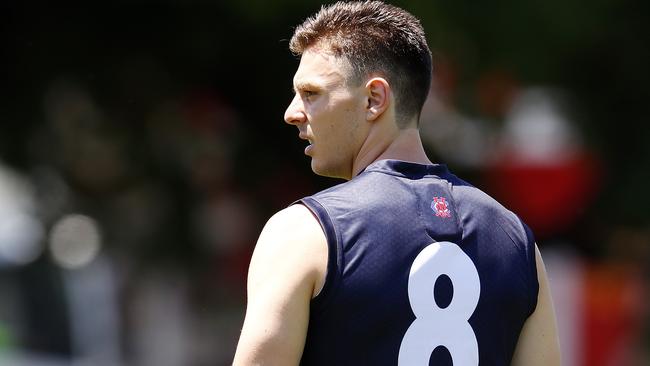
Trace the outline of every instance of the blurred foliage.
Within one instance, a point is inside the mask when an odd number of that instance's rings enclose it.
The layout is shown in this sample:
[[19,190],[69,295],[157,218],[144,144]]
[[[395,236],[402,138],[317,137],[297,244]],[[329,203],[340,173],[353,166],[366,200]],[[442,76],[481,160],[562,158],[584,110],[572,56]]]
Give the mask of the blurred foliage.
[[[0,99],[0,156],[10,164],[24,171],[37,164],[50,164],[49,155],[36,152],[34,132],[44,127],[43,97],[49,85],[61,78],[73,79],[88,88],[107,113],[104,129],[122,140],[136,170],[151,171],[163,162],[154,160],[145,141],[147,115],[158,103],[204,89],[215,93],[239,113],[244,127],[243,146],[236,151],[238,182],[250,186],[256,174],[267,174],[282,160],[301,174],[309,175],[291,129],[281,123],[283,111],[290,98],[291,77],[298,61],[286,50],[294,26],[321,6],[317,1],[187,1],[171,0],[62,3],[42,3],[26,1],[7,1],[0,4],[1,43],[5,75]],[[490,70],[506,70],[523,84],[559,86],[573,94],[580,112],[578,122],[589,144],[605,162],[608,181],[594,211],[599,220],[646,225],[650,217],[650,194],[645,188],[650,180],[650,129],[647,122],[647,87],[650,83],[650,49],[648,39],[648,3],[640,1],[598,0],[589,2],[570,0],[522,2],[501,0],[492,2],[404,0],[396,2],[422,19],[435,57],[445,57],[457,66],[460,86],[454,98],[462,110],[476,114],[475,85],[481,75]],[[328,180],[310,178],[319,186],[331,184]]]

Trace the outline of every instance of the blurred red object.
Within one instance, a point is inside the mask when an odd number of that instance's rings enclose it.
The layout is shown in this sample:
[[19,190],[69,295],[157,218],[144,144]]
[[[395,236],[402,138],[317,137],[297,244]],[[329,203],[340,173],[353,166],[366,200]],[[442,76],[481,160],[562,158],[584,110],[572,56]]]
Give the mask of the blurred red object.
[[641,275],[629,267],[612,265],[608,266],[595,266],[587,267],[584,274],[583,300],[584,308],[582,323],[583,327],[583,346],[584,352],[582,365],[596,366],[625,365],[637,365],[635,347],[641,338],[645,305],[643,280]]
[[599,187],[600,177],[600,166],[596,159],[585,153],[576,153],[557,162],[523,162],[517,159],[516,154],[508,154],[505,158],[489,168],[485,176],[489,191],[507,207],[517,213],[533,230],[538,237],[543,237],[554,234],[566,229],[582,215],[594,197]]

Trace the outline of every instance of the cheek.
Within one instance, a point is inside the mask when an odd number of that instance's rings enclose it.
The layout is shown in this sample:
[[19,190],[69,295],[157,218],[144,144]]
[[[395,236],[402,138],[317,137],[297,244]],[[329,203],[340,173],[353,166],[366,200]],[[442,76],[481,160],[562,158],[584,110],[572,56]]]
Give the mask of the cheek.
[[328,145],[335,150],[342,152],[346,152],[357,139],[360,130],[359,125],[363,113],[363,109],[360,105],[360,101],[349,97],[340,99],[336,98],[329,99],[327,107],[320,109],[315,108],[307,110],[310,121],[311,128],[317,140],[317,144]]

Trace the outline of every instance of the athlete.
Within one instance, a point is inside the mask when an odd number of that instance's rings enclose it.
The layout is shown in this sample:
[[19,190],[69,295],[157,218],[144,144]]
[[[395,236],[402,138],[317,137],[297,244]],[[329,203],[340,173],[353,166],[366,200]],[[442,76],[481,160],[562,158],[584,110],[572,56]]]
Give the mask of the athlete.
[[338,3],[325,7],[297,27],[290,43],[291,50],[302,58],[293,80],[295,95],[285,113],[285,122],[298,128],[300,138],[309,142],[305,150],[315,174],[343,178],[346,182],[303,199],[274,215],[263,229],[251,259],[248,281],[248,305],[234,365],[545,365],[558,365],[560,356],[555,321],[544,265],[531,232],[519,218],[487,195],[453,175],[444,165],[433,164],[425,153],[418,132],[419,115],[430,86],[432,64],[423,29],[416,18],[404,10],[378,1]]

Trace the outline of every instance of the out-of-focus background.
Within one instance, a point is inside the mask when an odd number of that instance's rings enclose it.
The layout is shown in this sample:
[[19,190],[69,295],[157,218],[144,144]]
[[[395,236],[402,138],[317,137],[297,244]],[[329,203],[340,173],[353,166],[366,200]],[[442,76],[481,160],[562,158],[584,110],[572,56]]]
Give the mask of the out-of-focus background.
[[[297,199],[339,182],[312,175],[295,128],[282,122],[283,111],[292,97],[291,82],[298,60],[287,51],[293,27],[321,7],[317,1],[110,1],[78,3],[13,1],[0,2],[0,365],[56,366],[61,365],[226,365],[231,361],[243,318],[247,264],[256,239],[267,217]],[[650,128],[648,108],[650,81],[649,2],[621,0],[549,0],[541,2],[395,1],[421,19],[434,55],[435,71],[433,87],[422,116],[421,129],[429,155],[519,213],[534,230],[546,260],[557,309],[565,365],[650,365],[650,322],[648,316],[650,229]]]

